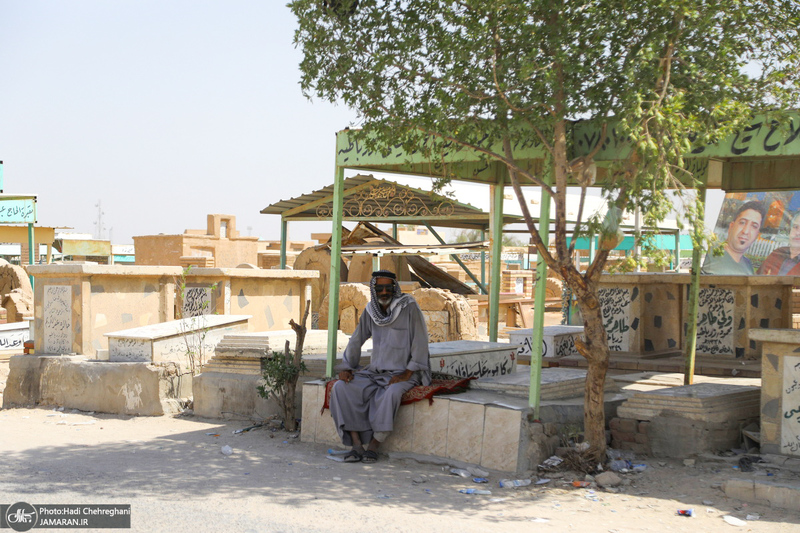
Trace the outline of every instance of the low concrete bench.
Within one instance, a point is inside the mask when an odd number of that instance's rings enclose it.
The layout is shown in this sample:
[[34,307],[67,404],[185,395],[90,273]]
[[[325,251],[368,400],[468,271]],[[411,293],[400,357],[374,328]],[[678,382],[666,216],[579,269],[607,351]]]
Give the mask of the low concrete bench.
[[[575,340],[581,338],[585,329],[581,326],[553,325],[543,327],[543,357],[554,358],[560,358],[573,355],[580,355],[575,345]],[[529,364],[531,355],[532,337],[532,328],[509,331],[510,344],[518,346],[516,353],[518,360]]]
[[113,332],[105,334],[109,342],[109,362],[173,362],[187,364],[187,349],[201,350],[208,355],[207,359],[213,355],[215,347],[224,335],[237,331],[247,331],[250,315],[205,315],[196,317],[188,318]]
[[[490,469],[511,472],[523,472],[532,467],[529,446],[531,441],[526,400],[487,392],[469,392],[435,397],[433,403],[422,401],[400,406],[395,422],[395,429],[380,448],[383,453],[411,453],[440,457],[477,465]],[[304,383],[303,390],[301,441],[342,446],[329,409],[322,411],[325,395],[325,381],[320,380]],[[497,404],[490,398],[497,397]]]

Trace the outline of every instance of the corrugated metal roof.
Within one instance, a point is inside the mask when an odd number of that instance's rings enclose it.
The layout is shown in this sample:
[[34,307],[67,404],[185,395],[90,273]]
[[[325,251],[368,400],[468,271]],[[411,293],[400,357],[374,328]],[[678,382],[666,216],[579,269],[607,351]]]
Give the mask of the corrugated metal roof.
[[[461,203],[454,199],[387,180],[377,179],[370,175],[359,175],[343,180],[343,220],[352,221],[419,223],[427,222],[434,226],[485,229],[489,224],[491,214],[471,205]],[[261,214],[278,214],[286,221],[311,220],[328,220],[332,219],[333,184],[319,190],[290,199],[276,202],[261,210]],[[515,222],[519,217],[506,215],[503,223]]]

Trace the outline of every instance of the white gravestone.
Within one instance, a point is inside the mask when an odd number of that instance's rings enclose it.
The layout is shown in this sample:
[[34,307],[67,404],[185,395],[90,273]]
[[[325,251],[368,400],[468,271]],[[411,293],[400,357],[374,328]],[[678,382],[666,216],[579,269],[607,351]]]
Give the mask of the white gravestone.
[[734,355],[734,291],[728,289],[704,288],[699,290],[698,305],[697,330],[697,353],[709,354]]
[[72,288],[68,286],[44,286],[44,303],[43,307],[44,323],[44,331],[43,352],[50,354],[68,354],[73,352],[72,345]]
[[784,362],[782,399],[783,411],[781,421],[781,452],[787,455],[800,456],[800,357],[792,356],[786,356]]
[[602,308],[602,316],[604,325],[608,338],[609,349],[613,351],[630,351],[631,311],[630,313],[632,289],[615,287],[598,289],[598,295]]

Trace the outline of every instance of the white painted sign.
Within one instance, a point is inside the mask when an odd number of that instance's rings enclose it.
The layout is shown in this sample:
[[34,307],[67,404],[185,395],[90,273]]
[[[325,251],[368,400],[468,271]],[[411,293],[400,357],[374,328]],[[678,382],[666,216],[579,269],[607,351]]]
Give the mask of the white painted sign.
[[697,330],[697,353],[730,355],[734,355],[734,291],[729,289],[703,288],[699,290],[698,305]]
[[783,362],[784,367],[783,378],[782,403],[783,409],[781,424],[781,453],[794,456],[800,456],[800,357],[794,356],[785,356]]
[[43,352],[49,354],[68,354],[73,352],[72,343],[72,286],[58,286],[44,286],[44,303],[43,307],[44,329]]

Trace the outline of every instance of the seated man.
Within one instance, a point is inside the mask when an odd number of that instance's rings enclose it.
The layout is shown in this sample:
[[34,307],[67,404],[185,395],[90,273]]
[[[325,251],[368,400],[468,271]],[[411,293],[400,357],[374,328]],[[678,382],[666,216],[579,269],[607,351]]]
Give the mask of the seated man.
[[[402,294],[394,273],[384,270],[373,272],[370,282],[371,298],[345,350],[342,363],[336,367],[340,381],[335,383],[331,393],[330,410],[342,442],[353,449],[344,457],[346,462],[374,462],[378,459],[377,448],[393,429],[393,425],[403,394],[417,385],[430,385],[431,379],[427,330],[421,310],[412,296]],[[359,366],[362,345],[370,337],[374,340],[370,364],[364,368]]]

